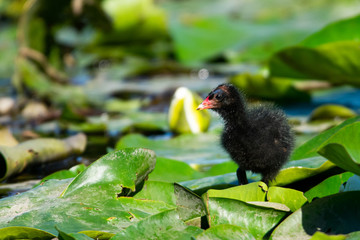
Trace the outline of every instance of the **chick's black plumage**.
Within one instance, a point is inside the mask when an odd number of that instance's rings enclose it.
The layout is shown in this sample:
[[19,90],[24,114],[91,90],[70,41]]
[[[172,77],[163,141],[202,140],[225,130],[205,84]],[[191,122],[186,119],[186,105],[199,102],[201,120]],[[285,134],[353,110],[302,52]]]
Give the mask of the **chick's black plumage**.
[[206,99],[199,105],[198,110],[207,109],[211,109],[218,113],[224,121],[224,129],[221,138],[222,145],[232,158],[239,166],[237,173],[239,184],[247,184],[246,170],[261,174],[263,182],[267,183],[275,178],[281,168],[287,160],[293,148],[294,142],[294,138],[290,127],[283,111],[270,105],[268,106],[248,107],[242,93],[240,93],[236,87],[230,84],[222,84],[210,92]]

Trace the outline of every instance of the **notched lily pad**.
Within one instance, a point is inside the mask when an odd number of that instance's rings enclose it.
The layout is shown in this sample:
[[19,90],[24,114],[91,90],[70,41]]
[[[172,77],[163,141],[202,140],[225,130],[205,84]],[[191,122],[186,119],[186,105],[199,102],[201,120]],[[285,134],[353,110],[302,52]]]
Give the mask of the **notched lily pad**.
[[206,206],[208,214],[208,220],[211,227],[222,224],[229,224],[239,226],[245,229],[251,233],[256,239],[261,239],[271,232],[272,228],[273,228],[284,218],[288,215],[288,212],[269,207],[260,206],[253,204],[246,203],[238,200],[223,198],[209,198],[206,202]]

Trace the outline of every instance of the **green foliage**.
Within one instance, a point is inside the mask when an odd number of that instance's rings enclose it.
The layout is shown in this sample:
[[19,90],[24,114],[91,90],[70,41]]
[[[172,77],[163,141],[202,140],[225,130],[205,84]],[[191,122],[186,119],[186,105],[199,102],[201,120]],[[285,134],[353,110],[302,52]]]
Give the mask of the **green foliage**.
[[360,15],[356,17],[339,21],[331,24],[327,26],[318,32],[310,36],[298,45],[281,50],[272,56],[269,62],[271,76],[307,79],[313,79],[326,80],[333,84],[351,84],[355,86],[360,86],[359,75],[360,64],[357,60],[360,56],[360,51],[358,47],[359,43],[359,33],[353,29],[359,29],[360,23]]

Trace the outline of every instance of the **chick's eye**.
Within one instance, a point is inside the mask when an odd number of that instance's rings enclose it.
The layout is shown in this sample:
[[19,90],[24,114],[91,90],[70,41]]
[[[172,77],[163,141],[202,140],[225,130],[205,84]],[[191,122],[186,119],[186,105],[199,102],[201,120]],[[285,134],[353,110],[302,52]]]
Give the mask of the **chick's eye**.
[[221,94],[217,94],[215,97],[216,100],[222,100],[223,99],[223,95]]

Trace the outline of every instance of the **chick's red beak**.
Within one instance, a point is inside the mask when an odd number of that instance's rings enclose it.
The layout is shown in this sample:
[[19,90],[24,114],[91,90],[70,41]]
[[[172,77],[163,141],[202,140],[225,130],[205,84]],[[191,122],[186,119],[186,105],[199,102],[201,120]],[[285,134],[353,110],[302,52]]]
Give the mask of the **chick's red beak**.
[[212,101],[208,99],[210,98],[208,96],[197,108],[196,110],[210,109],[214,107]]

